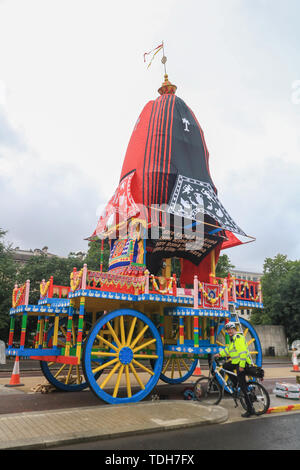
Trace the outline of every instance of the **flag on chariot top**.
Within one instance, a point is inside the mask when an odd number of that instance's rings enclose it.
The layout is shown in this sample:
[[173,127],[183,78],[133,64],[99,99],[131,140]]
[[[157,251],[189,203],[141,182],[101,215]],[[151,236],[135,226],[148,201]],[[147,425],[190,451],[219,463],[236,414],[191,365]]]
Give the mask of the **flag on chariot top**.
[[156,55],[159,51],[163,49],[163,43],[160,44],[160,45],[148,52],[144,53],[143,58],[144,56],[144,62],[146,63],[149,55],[153,54],[151,59],[147,67],[148,69],[151,66],[152,62],[154,59]]

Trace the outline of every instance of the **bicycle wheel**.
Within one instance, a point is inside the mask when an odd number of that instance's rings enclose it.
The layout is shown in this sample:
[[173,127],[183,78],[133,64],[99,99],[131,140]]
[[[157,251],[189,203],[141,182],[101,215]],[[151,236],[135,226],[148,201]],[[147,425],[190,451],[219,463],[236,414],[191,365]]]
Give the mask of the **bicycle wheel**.
[[[247,385],[249,397],[250,399],[256,415],[258,416],[266,413],[270,406],[270,399],[268,391],[259,383],[254,381],[248,381]],[[244,409],[247,410],[247,405],[246,405],[244,396],[241,396],[240,399],[241,404]]]
[[201,404],[208,405],[218,405],[222,398],[223,391],[218,381],[214,378],[200,377],[196,382],[194,386],[194,393],[195,397]]

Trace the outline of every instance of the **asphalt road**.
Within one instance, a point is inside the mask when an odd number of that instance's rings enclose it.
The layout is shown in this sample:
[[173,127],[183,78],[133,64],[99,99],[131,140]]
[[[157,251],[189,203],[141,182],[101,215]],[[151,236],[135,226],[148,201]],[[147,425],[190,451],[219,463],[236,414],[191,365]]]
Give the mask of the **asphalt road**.
[[[266,416],[259,419],[247,419],[238,422],[196,427],[152,434],[145,434],[92,442],[83,443],[52,448],[52,450],[98,450],[107,451],[101,454],[107,456],[112,455],[108,450],[113,450],[116,455],[123,455],[122,451],[129,450],[143,451],[145,458],[150,454],[154,454],[156,449],[169,451],[184,450],[188,451],[217,450],[299,450],[300,421],[299,414],[290,414],[277,416]],[[201,454],[196,454],[195,464],[197,459],[201,458]]]
[[[4,400],[0,400],[0,414],[4,414],[20,412],[51,410],[75,407],[88,406],[104,406],[108,405],[93,394],[88,388],[86,390],[79,392],[66,393],[57,391],[49,394],[33,393],[7,394]],[[151,394],[146,399],[150,401],[153,395],[158,394],[161,399],[182,399],[185,388],[189,386],[189,383],[174,385],[165,384],[155,387]],[[22,363],[22,378],[33,376],[34,377],[40,376],[42,380],[45,379],[40,369],[39,362],[37,361],[24,360]],[[6,365],[0,365],[0,378],[10,378],[14,362],[12,361],[7,361]],[[277,379],[265,379],[263,384],[271,394]],[[274,363],[268,365],[268,367],[282,367],[286,366],[286,362],[279,363],[274,361]],[[204,374],[207,368],[205,363],[203,369]]]
[[[179,431],[161,432],[153,434],[144,434],[91,442],[85,442],[75,445],[64,446],[53,448],[59,450],[101,450],[101,457],[109,456],[118,452],[122,455],[131,451],[139,452],[147,458],[143,460],[144,465],[150,453],[155,454],[155,449],[162,451],[193,451],[196,459],[199,451],[210,450],[296,450],[300,449],[299,438],[300,424],[299,413],[279,415],[269,415],[256,419],[243,419],[223,424],[180,429]],[[0,400],[0,414],[14,413],[32,411],[53,410],[73,407],[90,406],[107,406],[107,404],[97,398],[88,388],[86,391],[69,393],[58,392],[46,394],[25,392],[13,394],[7,393],[4,400]],[[153,392],[158,393],[162,401],[164,398],[173,399],[183,399],[183,391],[188,384],[170,385],[164,384],[156,387]],[[22,376],[29,375],[37,376],[38,363],[35,363],[35,371],[31,370],[30,363],[24,362],[22,368]],[[271,392],[277,379],[269,378],[264,380],[264,386]],[[9,376],[1,366],[0,371],[0,377]],[[277,374],[281,367],[277,362],[267,367],[277,367]],[[282,364],[283,372],[286,371],[286,362]],[[147,400],[152,400],[150,395]]]

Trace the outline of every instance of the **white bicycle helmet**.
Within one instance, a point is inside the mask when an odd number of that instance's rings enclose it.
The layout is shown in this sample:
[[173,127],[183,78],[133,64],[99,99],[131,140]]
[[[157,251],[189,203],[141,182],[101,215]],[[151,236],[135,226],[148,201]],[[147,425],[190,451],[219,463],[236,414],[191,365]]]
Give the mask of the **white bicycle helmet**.
[[225,330],[232,328],[236,328],[236,324],[234,322],[230,321],[226,324],[225,325]]

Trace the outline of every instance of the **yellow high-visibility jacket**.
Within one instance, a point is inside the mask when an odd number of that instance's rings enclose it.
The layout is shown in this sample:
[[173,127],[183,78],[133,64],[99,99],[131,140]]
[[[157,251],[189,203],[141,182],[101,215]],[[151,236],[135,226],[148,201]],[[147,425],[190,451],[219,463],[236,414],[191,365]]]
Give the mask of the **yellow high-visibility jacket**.
[[220,350],[220,356],[223,357],[228,356],[231,358],[232,364],[237,364],[244,369],[246,364],[250,364],[252,363],[246,342],[244,336],[238,333],[231,338],[231,343],[227,346],[224,349]]

